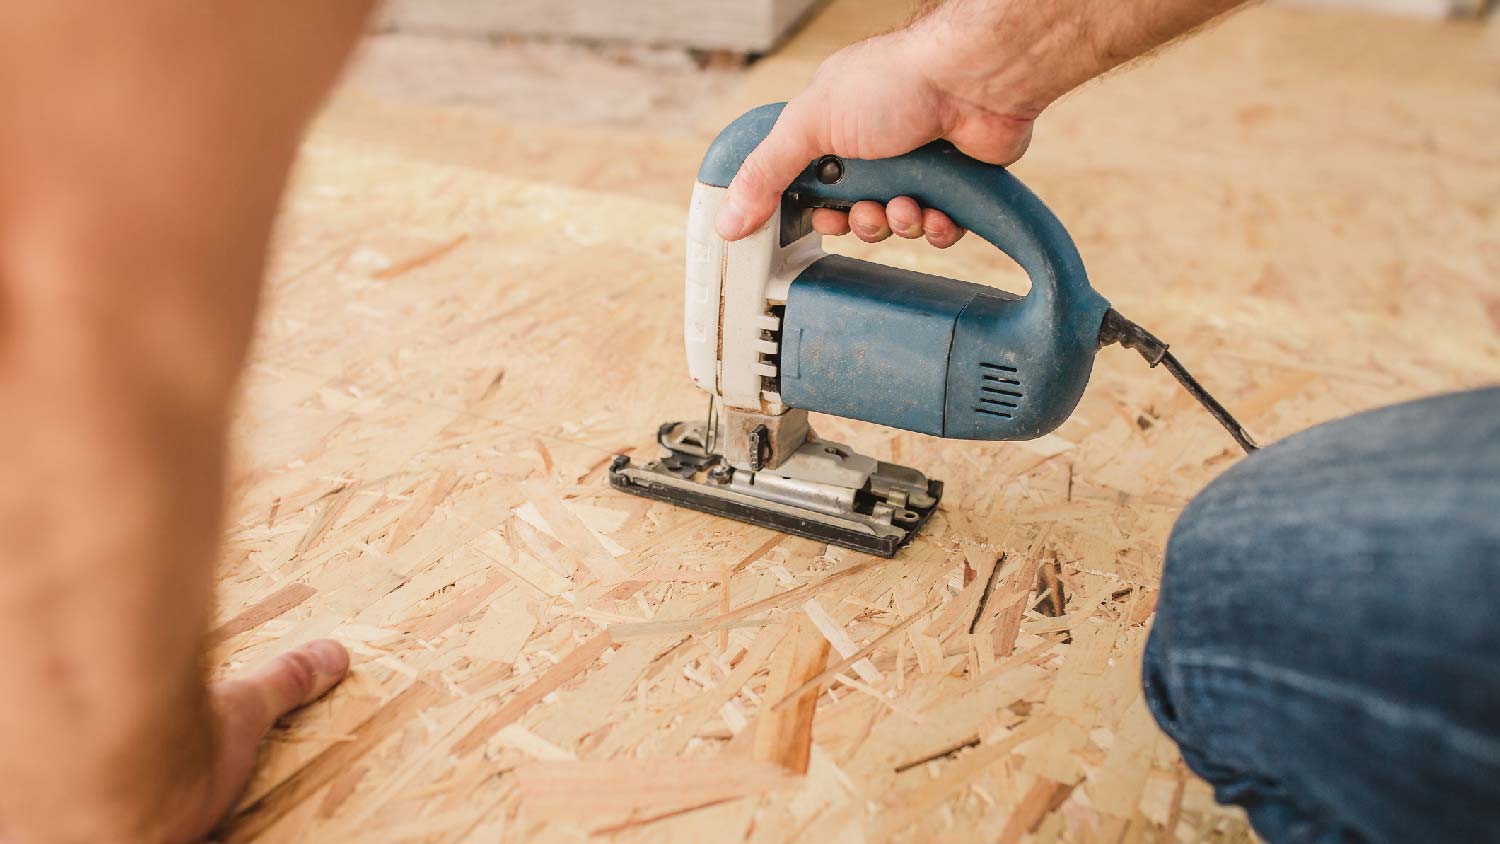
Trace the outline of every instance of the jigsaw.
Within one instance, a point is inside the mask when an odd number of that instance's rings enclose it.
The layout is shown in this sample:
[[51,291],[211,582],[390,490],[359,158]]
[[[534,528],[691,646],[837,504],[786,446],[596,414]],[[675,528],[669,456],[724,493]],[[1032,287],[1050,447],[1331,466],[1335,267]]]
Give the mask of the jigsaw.
[[[1056,216],[1005,168],[976,161],[943,141],[891,159],[859,160],[825,156],[811,163],[783,195],[780,209],[761,230],[738,242],[725,242],[714,230],[714,217],[732,177],[775,123],[783,103],[748,111],[719,134],[703,160],[691,201],[687,238],[684,338],[690,377],[711,398],[703,421],[666,423],[657,432],[662,456],[639,466],[622,454],[610,466],[610,483],[624,491],[883,556],[892,556],[915,535],[940,504],[944,485],[916,469],[884,462],[818,436],[808,422],[812,411],[948,438],[976,440],[1026,440],[1050,433],[1069,417],[1085,391],[1097,350],[1114,342],[1137,351],[1153,366],[1164,365],[1249,452],[1255,443],[1226,410],[1202,389],[1158,339],[1121,315],[1091,287],[1076,246]],[[900,195],[946,212],[954,221],[1013,258],[1030,277],[1031,289],[1022,297],[992,287],[826,254],[809,221],[815,207],[848,209],[858,200],[888,201]]]

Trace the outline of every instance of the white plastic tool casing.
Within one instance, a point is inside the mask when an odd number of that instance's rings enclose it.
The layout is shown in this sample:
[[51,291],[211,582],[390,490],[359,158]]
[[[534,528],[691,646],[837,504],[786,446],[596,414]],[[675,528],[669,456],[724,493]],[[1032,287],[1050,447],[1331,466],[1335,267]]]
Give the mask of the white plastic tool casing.
[[785,303],[789,284],[812,262],[824,256],[820,236],[813,232],[784,247],[780,246],[780,209],[759,230],[742,240],[726,243],[716,232],[714,222],[726,189],[698,183],[693,191],[687,229],[684,340],[690,377],[698,387],[721,398],[728,407],[774,414],[784,411],[777,394],[765,388],[764,378],[776,378],[777,342],[762,338],[762,331],[780,332],[779,319],[769,311],[771,306]]

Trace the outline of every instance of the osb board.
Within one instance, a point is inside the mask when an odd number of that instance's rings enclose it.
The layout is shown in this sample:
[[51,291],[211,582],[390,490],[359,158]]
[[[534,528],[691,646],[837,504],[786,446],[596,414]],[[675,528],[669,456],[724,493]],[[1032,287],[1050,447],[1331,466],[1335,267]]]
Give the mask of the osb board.
[[[884,459],[917,465],[948,484],[943,510],[911,549],[891,563],[612,493],[602,477],[614,452],[648,455],[656,423],[703,412],[679,359],[683,202],[696,161],[664,163],[692,139],[667,136],[650,164],[635,163],[650,142],[642,133],[537,132],[413,109],[405,137],[393,112],[350,100],[312,138],[288,209],[241,416],[215,647],[227,670],[256,663],[303,639],[333,634],[355,649],[354,676],[277,733],[226,840],[338,842],[621,842],[1238,841],[1250,836],[1239,814],[1218,808],[1145,714],[1136,683],[1169,524],[1187,499],[1237,458],[1225,436],[1165,377],[1117,350],[1104,352],[1080,411],[1055,435],[1030,445],[947,442],[840,420],[818,420],[819,431]],[[1061,105],[1022,171],[1072,229],[1099,287],[1130,315],[1162,333],[1263,439],[1375,404],[1494,380],[1500,369],[1500,162],[1491,135],[1500,115],[1485,47],[1465,29],[1257,10],[1139,71],[1117,75]],[[1005,260],[975,245],[945,253],[896,246],[859,252],[935,272],[1016,286]],[[795,777],[757,760],[808,766]],[[774,58],[756,72],[763,87],[777,71]]]

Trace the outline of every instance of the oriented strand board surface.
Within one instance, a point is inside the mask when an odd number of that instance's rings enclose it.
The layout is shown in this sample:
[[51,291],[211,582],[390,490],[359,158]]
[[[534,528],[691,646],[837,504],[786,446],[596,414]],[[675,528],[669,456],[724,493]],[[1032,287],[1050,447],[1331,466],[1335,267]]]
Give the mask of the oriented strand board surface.
[[[1150,722],[1136,685],[1168,528],[1186,500],[1237,458],[1227,438],[1165,377],[1119,350],[1105,351],[1078,414],[1055,435],[1027,445],[947,442],[840,420],[820,420],[822,432],[947,481],[948,495],[929,532],[892,563],[612,493],[602,477],[614,452],[648,454],[657,422],[702,413],[704,400],[687,384],[679,349],[683,211],[703,138],[498,126],[472,114],[388,107],[351,97],[335,107],[310,141],[275,263],[241,418],[215,649],[228,668],[255,663],[300,640],[332,634],[355,648],[354,676],[277,733],[226,840],[275,842],[1183,842],[1248,840],[1242,817],[1217,806]],[[1127,313],[1159,332],[1265,440],[1372,405],[1495,380],[1500,371],[1500,107],[1494,46],[1467,28],[1259,8],[1150,64],[1089,87],[1047,117],[1021,173],[1070,225],[1099,287]],[[818,54],[880,22],[881,4],[861,19],[842,4],[751,75],[745,96],[764,100],[794,91]],[[942,254],[905,245],[855,250],[918,269],[1016,286],[1016,270],[977,243]],[[759,760],[803,760],[805,776]]]

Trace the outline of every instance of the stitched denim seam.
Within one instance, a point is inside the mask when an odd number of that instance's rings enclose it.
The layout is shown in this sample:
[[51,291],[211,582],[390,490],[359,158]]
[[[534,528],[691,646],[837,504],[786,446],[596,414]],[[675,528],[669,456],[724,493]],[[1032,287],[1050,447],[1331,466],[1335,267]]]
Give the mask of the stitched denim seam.
[[1500,742],[1455,724],[1451,720],[1425,707],[1395,702],[1365,690],[1354,691],[1348,685],[1323,680],[1302,672],[1252,659],[1232,658],[1205,652],[1173,653],[1172,658],[1179,666],[1253,674],[1305,693],[1335,698],[1386,724],[1403,728],[1415,725],[1427,732],[1447,748],[1463,756],[1492,765],[1500,765]]

